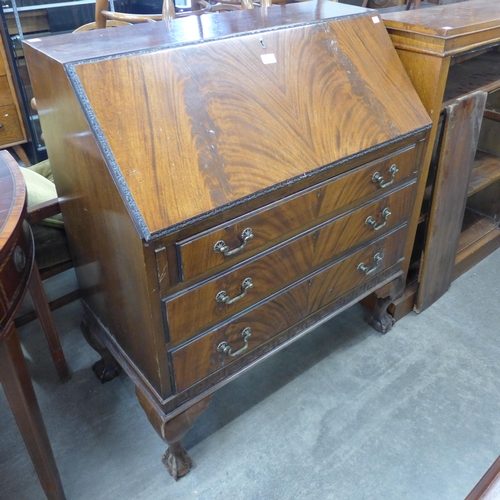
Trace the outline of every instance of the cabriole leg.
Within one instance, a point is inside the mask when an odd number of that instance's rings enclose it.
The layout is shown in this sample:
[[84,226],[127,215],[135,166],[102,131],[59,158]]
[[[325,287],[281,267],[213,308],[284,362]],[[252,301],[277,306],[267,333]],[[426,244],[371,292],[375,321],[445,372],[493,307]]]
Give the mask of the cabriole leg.
[[89,344],[102,358],[92,365],[92,369],[99,380],[103,383],[110,381],[119,375],[121,368],[101,340],[95,331],[86,319],[85,317],[81,323],[81,329],[85,338]]
[[387,312],[387,308],[389,307],[392,302],[392,296],[388,296],[383,298],[378,298],[375,306],[373,310],[372,315],[370,322],[371,325],[374,329],[383,334],[387,333],[393,327],[395,323],[395,319]]
[[136,388],[136,394],[151,423],[162,439],[168,444],[168,448],[162,458],[162,461],[170,475],[176,480],[187,474],[193,466],[193,462],[183,445],[182,440],[187,432],[192,428],[197,417],[205,411],[209,404],[212,398],[212,393],[172,419],[168,420],[161,408],[152,402],[151,399]]

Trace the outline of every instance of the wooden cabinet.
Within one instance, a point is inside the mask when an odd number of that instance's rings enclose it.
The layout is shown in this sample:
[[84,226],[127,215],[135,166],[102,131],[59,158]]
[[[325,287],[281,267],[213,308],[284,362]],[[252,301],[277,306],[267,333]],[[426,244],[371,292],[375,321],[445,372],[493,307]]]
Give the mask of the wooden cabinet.
[[170,446],[163,460],[174,478],[185,474],[192,464],[180,441],[218,388],[373,291],[381,297],[372,324],[385,333],[394,323],[385,308],[402,289],[405,273],[405,251],[415,232],[414,200],[422,180],[419,169],[431,123],[394,50],[378,14],[368,10],[335,3],[306,3],[174,20],[167,25],[161,23],[60,36],[26,43],[25,51],[40,113],[85,307],[85,333],[104,358],[93,367],[102,381],[112,377],[118,369],[113,356],[134,380],[139,400],[156,430]]
[[413,255],[413,278],[418,285],[408,289],[409,295],[416,290],[415,309],[420,312],[436,301],[449,288],[451,281],[500,246],[500,166],[498,96],[500,85],[500,4],[495,0],[471,0],[463,3],[439,6],[427,9],[384,14],[383,19],[403,64],[433,121],[433,127],[430,140],[433,145],[428,151],[423,170],[429,172],[419,231]]
[[25,130],[19,105],[10,69],[3,39],[0,36],[0,148],[5,148],[27,142]]

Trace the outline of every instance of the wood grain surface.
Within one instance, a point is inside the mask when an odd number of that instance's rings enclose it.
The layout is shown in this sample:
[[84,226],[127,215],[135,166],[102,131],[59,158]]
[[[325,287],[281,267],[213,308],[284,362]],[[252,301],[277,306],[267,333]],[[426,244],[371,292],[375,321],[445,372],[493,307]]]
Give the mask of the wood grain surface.
[[48,499],[64,500],[65,496],[50,444],[19,338],[14,325],[14,317],[26,293],[33,266],[34,257],[33,242],[29,226],[24,221],[26,210],[26,190],[24,178],[17,163],[7,151],[3,150],[0,154],[0,381],[31,458],[42,487]]
[[[350,171],[331,180],[317,185],[313,188],[289,197],[262,209],[248,214],[235,221],[178,243],[179,257],[182,269],[182,279],[188,280],[210,269],[217,270],[233,265],[268,247],[277,239],[281,239],[294,234],[298,229],[322,222],[326,217],[335,215],[339,210],[349,208],[349,204],[362,202],[366,197],[391,189],[415,174],[416,149],[413,145],[403,151]],[[252,229],[253,237],[243,250],[231,256],[225,256],[214,251],[214,246],[217,241],[224,241],[232,250],[242,245],[242,233],[247,227]],[[394,184],[382,188],[378,182],[373,182],[373,177],[377,172],[383,176],[385,184],[392,180],[389,170],[395,164],[398,170],[394,177]]]
[[14,229],[21,219],[21,215],[25,209],[26,197],[26,188],[22,174],[18,165],[6,151],[1,151],[0,156],[0,248],[4,247],[11,236]]
[[[409,216],[430,121],[397,56],[377,13],[334,3],[306,2],[289,6],[213,16],[165,25],[123,28],[25,43],[25,50],[64,217],[69,233],[91,338],[106,365],[113,354],[133,380],[151,419],[155,424],[175,419],[232,377],[373,291],[392,298],[400,289]],[[257,233],[245,252],[231,261],[210,259],[216,237],[234,246],[250,220]],[[216,293],[223,288],[232,298],[249,268],[255,276],[254,294],[220,314],[212,309]],[[218,342],[241,343],[241,326],[250,318],[255,328],[249,354],[230,363],[217,352]],[[389,183],[389,168],[397,161],[399,170],[392,185],[383,188],[371,179],[377,171]],[[176,441],[166,462],[189,465]],[[385,208],[392,212],[380,234],[365,223],[370,215],[381,225]]]
[[[346,251],[358,247],[381,234],[365,224],[366,219],[371,216],[379,223],[384,223],[381,214],[384,209],[390,209],[391,215],[387,218],[386,226],[378,231],[383,232],[392,229],[404,222],[412,206],[415,182],[407,187],[321,226],[317,227],[268,253],[202,285],[197,285],[192,289],[174,298],[167,300],[166,305],[170,342],[176,342],[181,339],[192,337],[206,326],[220,322],[247,307],[333,260]],[[249,277],[253,284],[244,297],[232,304],[220,303],[216,301],[216,294],[223,290],[232,298],[242,293],[242,282]],[[197,311],[196,316],[191,315],[191,311]]]
[[474,160],[487,94],[483,92],[476,92],[457,100],[455,104],[447,108],[445,126],[437,174],[434,185],[434,195],[428,220],[430,230],[427,237],[425,252],[420,274],[420,284],[417,308],[419,312],[427,308],[447,291],[451,283],[469,185],[469,181]]
[[[100,129],[149,231],[154,233],[197,217],[312,172],[320,168],[410,133],[428,124],[428,119],[404,73],[382,25],[368,15],[319,25],[309,25],[230,38],[211,43],[162,50],[150,53],[97,61],[75,66],[76,73]],[[264,64],[261,55],[273,57],[276,63]],[[369,44],[377,44],[377,57],[369,50]],[[136,85],[145,80],[149,85]]]
[[218,13],[216,17],[210,16],[190,16],[169,20],[167,28],[164,23],[146,23],[139,25],[121,27],[115,30],[96,30],[73,34],[62,35],[26,40],[25,44],[50,55],[62,65],[80,60],[89,60],[100,57],[113,57],[119,54],[147,51],[154,48],[197,43],[225,37],[237,36],[245,32],[256,32],[306,23],[323,23],[325,19],[347,16],[352,17],[368,14],[366,9],[344,4],[336,4],[321,0],[273,7],[264,10],[238,11]]
[[26,209],[26,188],[20,168],[12,157],[5,151],[0,151],[0,342],[9,325],[25,294],[32,266],[33,256],[30,231],[27,225],[23,226],[24,216]]
[[465,500],[495,500],[500,498],[500,457],[498,457],[488,470],[469,494]]
[[498,28],[498,21],[500,17],[500,3],[496,0],[471,0],[461,3],[445,5],[437,5],[429,9],[418,9],[414,10],[384,13],[383,19],[389,29],[398,29],[430,36],[437,36],[448,38],[462,34],[469,34],[493,28]]
[[401,256],[403,243],[407,230],[405,226],[315,275],[288,289],[263,305],[232,320],[228,325],[217,329],[187,344],[172,352],[172,357],[177,391],[183,390],[234,359],[216,350],[219,342],[226,341],[236,351],[244,346],[240,335],[244,328],[251,327],[251,335],[248,349],[245,354],[277,334],[325,306],[352,288],[371,278],[358,270],[358,264],[363,263],[370,266],[375,253],[381,253],[384,257],[375,274],[395,264]]

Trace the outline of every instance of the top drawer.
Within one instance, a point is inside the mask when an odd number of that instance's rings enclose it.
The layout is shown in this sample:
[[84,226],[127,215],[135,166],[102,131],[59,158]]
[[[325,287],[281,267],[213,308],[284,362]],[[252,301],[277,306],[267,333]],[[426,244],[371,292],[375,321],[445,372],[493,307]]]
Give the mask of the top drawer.
[[326,216],[346,205],[390,187],[394,183],[406,179],[414,174],[416,147],[413,145],[404,150],[353,170],[260,209],[228,223],[177,243],[177,248],[182,269],[181,280],[188,280],[211,269],[232,265],[254,254],[264,245],[268,245],[274,240],[284,236],[319,218]]

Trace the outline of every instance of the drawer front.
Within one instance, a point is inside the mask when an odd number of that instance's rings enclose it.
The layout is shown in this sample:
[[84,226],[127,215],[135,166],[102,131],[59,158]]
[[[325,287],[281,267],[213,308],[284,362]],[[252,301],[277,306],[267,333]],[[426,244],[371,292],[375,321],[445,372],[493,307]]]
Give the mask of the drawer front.
[[[337,256],[376,237],[382,232],[392,229],[405,221],[411,209],[415,184],[414,182],[389,195],[313,229],[304,234],[241,266],[223,275],[165,301],[170,340],[176,342],[184,338],[188,338],[244,309],[252,304],[333,260]],[[370,217],[373,222],[366,224]]]
[[9,85],[8,79],[6,75],[2,76],[0,76],[0,106],[4,106],[9,105],[14,103],[13,99]]
[[[294,231],[316,219],[325,217],[346,205],[369,195],[376,195],[390,186],[382,187],[391,182],[392,176],[389,172],[392,166],[396,165],[398,171],[394,175],[394,181],[398,182],[414,175],[416,149],[413,145],[403,151],[348,172],[288,198],[245,216],[215,230],[210,230],[198,236],[179,242],[177,246],[182,270],[182,279],[187,280],[219,266],[229,266],[254,254],[263,246],[269,246],[272,241]],[[244,243],[244,233],[248,228],[253,236]],[[215,249],[218,242],[222,242],[216,248],[235,253],[228,255]]]
[[16,108],[14,105],[0,107],[0,146],[4,146],[10,144],[19,142],[24,140],[23,130],[19,121]]
[[183,345],[170,351],[177,391],[182,391],[255,348],[312,314],[384,270],[398,263],[402,255],[407,226],[404,226],[368,246],[333,264],[328,268],[305,279],[272,298],[267,302],[250,311],[237,316],[229,323]]

